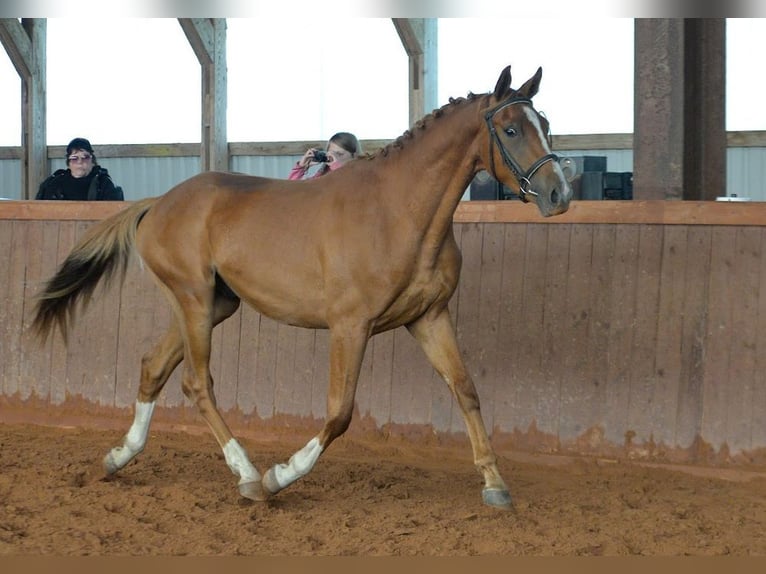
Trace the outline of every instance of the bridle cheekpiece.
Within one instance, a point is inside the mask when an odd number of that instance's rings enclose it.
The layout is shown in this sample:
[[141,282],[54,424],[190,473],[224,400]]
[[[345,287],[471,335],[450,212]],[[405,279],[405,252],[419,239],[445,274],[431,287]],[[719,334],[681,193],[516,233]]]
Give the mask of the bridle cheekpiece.
[[519,184],[519,199],[525,202],[529,202],[528,195],[537,196],[538,194],[530,188],[531,184],[531,179],[538,170],[546,163],[550,161],[558,161],[558,155],[549,153],[535,161],[529,169],[524,171],[514,159],[502,143],[493,122],[494,115],[508,106],[518,104],[527,104],[532,106],[532,100],[522,96],[514,95],[485,113],[485,118],[489,132],[490,140],[490,151],[489,149],[492,176],[495,176],[493,145],[496,144],[500,150],[504,162],[516,178]]

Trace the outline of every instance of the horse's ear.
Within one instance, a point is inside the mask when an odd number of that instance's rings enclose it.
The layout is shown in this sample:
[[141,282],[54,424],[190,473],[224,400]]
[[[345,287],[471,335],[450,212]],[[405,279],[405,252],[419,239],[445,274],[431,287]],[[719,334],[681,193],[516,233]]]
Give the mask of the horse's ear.
[[523,85],[518,91],[526,97],[531,99],[538,92],[541,79],[542,75],[542,67],[539,67],[537,71],[533,77],[528,80]]
[[511,65],[505,67],[501,73],[496,84],[493,94],[496,100],[502,99],[510,88],[511,80]]

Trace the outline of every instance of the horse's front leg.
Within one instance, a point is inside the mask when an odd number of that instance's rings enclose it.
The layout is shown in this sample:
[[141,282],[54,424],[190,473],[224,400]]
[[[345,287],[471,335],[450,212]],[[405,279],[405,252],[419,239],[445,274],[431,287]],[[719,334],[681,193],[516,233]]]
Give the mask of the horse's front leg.
[[330,375],[327,402],[327,417],[322,430],[301,449],[292,455],[288,462],[277,464],[266,472],[262,481],[265,492],[274,494],[285,488],[310,472],[321,455],[333,441],[346,431],[351,421],[357,382],[365,350],[370,335],[369,324],[359,325],[337,325],[330,328]]
[[508,489],[497,468],[496,456],[489,440],[480,412],[480,402],[473,382],[466,369],[457,345],[455,333],[447,307],[442,310],[427,314],[408,326],[409,331],[419,342],[432,365],[447,383],[455,398],[462,412],[472,446],[475,464],[484,477],[483,501],[488,505],[501,508],[511,508],[512,502]]

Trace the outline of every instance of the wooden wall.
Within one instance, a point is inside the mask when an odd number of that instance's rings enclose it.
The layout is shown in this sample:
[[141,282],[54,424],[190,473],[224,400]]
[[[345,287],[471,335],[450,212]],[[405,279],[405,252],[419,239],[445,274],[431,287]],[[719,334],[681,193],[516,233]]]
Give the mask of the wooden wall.
[[[540,452],[575,452],[700,463],[732,461],[762,464],[766,455],[766,204],[659,202],[578,202],[564,215],[543,221],[533,207],[516,202],[465,202],[456,212],[456,235],[465,257],[462,278],[451,305],[461,347],[482,399],[483,414],[497,446]],[[0,202],[0,298],[0,421],[27,420],[49,424],[129,425],[142,355],[156,340],[170,313],[159,291],[136,264],[131,266],[125,282],[99,294],[72,331],[68,347],[57,336],[40,348],[25,332],[31,319],[31,298],[91,223],[121,208],[123,204]],[[295,432],[308,439],[321,425],[327,382],[327,334],[280,325],[248,309],[242,309],[215,331],[212,367],[218,401],[235,432],[249,434]],[[448,393],[404,328],[374,337],[368,348],[358,389],[357,410],[349,432],[377,437],[403,436],[420,440],[465,440],[462,418]],[[176,373],[166,387],[156,417],[158,424],[200,426],[201,420],[183,397]]]

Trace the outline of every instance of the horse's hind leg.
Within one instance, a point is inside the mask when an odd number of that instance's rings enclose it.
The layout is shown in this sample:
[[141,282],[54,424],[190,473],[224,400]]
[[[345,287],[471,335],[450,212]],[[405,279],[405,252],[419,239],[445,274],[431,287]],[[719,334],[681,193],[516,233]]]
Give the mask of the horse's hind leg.
[[112,449],[103,459],[103,467],[108,476],[113,474],[125,466],[144,449],[152,416],[156,402],[158,396],[173,371],[183,358],[183,344],[180,332],[176,321],[172,318],[170,327],[158,344],[142,358],[141,377],[137,399],[135,405],[134,420],[121,445]]
[[[171,375],[183,358],[183,341],[177,321],[173,316],[168,330],[158,344],[142,358],[140,385],[135,406],[134,420],[128,432],[123,439],[123,444],[112,449],[103,459],[103,467],[108,476],[113,474],[125,466],[144,449],[152,416],[157,398]],[[214,324],[218,324],[233,314],[239,306],[239,299],[218,297],[214,306]]]
[[483,501],[488,505],[508,509],[512,504],[510,495],[497,467],[496,456],[492,448],[481,416],[479,400],[474,384],[466,369],[457,345],[455,334],[447,307],[434,315],[426,315],[407,327],[413,336],[418,340],[432,365],[448,384],[462,412],[472,446],[475,464],[484,477]]

